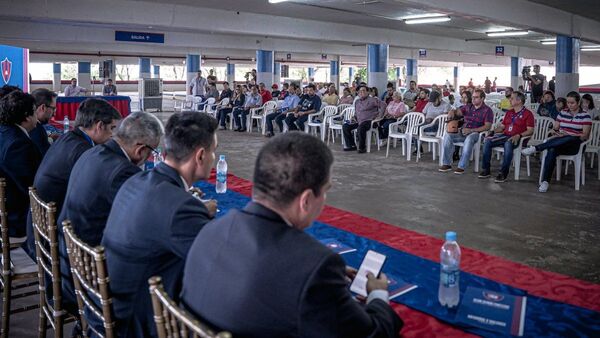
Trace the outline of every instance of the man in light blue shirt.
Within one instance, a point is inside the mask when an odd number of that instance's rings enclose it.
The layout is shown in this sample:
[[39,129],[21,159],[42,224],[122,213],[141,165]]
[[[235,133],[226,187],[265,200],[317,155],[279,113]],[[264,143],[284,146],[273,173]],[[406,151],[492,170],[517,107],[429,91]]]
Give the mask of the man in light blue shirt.
[[294,108],[297,107],[300,101],[300,97],[296,94],[297,88],[296,84],[292,83],[289,87],[289,94],[285,98],[282,103],[281,107],[274,112],[266,116],[266,127],[268,131],[265,137],[270,137],[274,136],[274,131],[272,122],[275,120],[279,128],[280,132],[284,133],[283,132],[283,121],[289,112],[293,112]]
[[189,94],[195,96],[200,96],[204,98],[206,94],[207,81],[205,77],[203,79],[201,70],[198,70],[197,74],[191,81],[189,89]]
[[234,109],[233,114],[234,120],[237,127],[234,131],[245,132],[246,130],[247,116],[252,108],[257,108],[262,106],[262,98],[258,91],[258,87],[252,84],[250,93],[246,95],[245,103],[243,108],[238,108]]

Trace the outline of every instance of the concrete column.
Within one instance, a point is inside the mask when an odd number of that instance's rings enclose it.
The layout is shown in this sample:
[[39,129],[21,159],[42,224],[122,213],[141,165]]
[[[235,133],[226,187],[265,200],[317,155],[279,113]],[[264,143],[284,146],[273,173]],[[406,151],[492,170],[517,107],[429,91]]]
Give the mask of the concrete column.
[[349,67],[348,69],[349,75],[349,86],[351,86],[353,81],[354,81],[353,74],[354,76],[354,69],[353,67]]
[[153,65],[153,77],[156,78],[160,78],[160,66],[158,65]]
[[401,78],[401,67],[397,67],[395,68],[396,78],[396,88],[400,87],[402,83]]
[[54,92],[58,93],[62,89],[61,84],[61,64],[59,63],[54,63],[53,66],[53,84],[52,88]]
[[515,91],[519,89],[517,88],[524,83],[523,82],[521,75],[522,59],[518,57],[511,57],[511,86]]
[[82,61],[84,62],[78,62],[78,74],[77,78],[78,82],[78,86],[84,87],[85,88],[89,90],[91,90],[92,86],[91,85],[91,78],[90,73],[91,67],[91,63],[86,61]]
[[459,68],[460,67],[456,66],[454,67],[453,68],[453,84],[454,88],[458,90],[459,86],[458,84]]
[[309,67],[308,70],[308,81],[309,83],[314,81],[315,71],[316,70],[312,67]]
[[264,83],[266,88],[271,88],[273,81],[273,71],[274,66],[273,51],[261,50],[256,50],[256,61],[257,79],[257,83]]
[[330,63],[330,82],[334,84],[337,89],[340,85],[339,80],[339,74],[340,68],[339,55],[335,60],[331,60]]
[[572,37],[557,35],[556,56],[556,97],[564,97],[571,91],[579,91],[579,72],[578,74],[580,59],[580,39]]
[[[198,70],[200,70],[200,64],[201,56],[198,54],[187,54],[186,59],[186,93],[189,93],[189,90],[192,80],[196,75]],[[207,75],[203,74],[204,78]]]
[[228,83],[232,86],[234,85],[235,77],[235,64],[229,63],[227,63],[226,74],[226,79]]
[[387,87],[388,77],[387,73],[388,67],[388,57],[389,45],[385,44],[367,44],[367,70],[368,86],[373,87],[377,87],[379,93],[385,92]]
[[407,71],[406,82],[407,86],[409,85],[411,81],[415,81],[418,85],[418,60],[416,59],[407,59],[406,62],[407,62],[406,67]]
[[141,57],[143,58],[139,58],[139,78],[151,78],[151,59],[149,58],[145,58]]
[[275,62],[274,64],[273,73],[273,83],[278,84],[276,85],[280,86],[281,80],[281,65],[279,62]]

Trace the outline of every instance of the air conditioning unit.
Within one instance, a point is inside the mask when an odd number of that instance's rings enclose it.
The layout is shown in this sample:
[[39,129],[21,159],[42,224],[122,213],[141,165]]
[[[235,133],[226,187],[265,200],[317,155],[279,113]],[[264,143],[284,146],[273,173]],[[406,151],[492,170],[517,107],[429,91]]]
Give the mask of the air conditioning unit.
[[155,109],[158,111],[162,111],[163,89],[163,80],[159,78],[141,78],[138,82],[138,90],[140,106],[140,111],[145,111],[149,109]]

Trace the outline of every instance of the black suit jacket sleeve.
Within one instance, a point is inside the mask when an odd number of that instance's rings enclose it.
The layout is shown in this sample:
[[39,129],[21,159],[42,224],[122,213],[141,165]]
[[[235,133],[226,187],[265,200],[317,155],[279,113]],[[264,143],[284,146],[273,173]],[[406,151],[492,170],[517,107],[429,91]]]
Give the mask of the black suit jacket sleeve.
[[345,280],[345,263],[339,255],[333,253],[324,258],[318,265],[313,274],[308,278],[302,297],[299,322],[299,337],[362,337],[398,337],[402,325],[402,321],[389,305],[380,300],[375,300],[366,306],[353,299]]
[[185,201],[174,214],[170,237],[171,250],[182,259],[185,260],[190,248],[198,233],[206,223],[210,222],[210,218],[208,210],[202,202],[191,196],[190,193],[190,198]]

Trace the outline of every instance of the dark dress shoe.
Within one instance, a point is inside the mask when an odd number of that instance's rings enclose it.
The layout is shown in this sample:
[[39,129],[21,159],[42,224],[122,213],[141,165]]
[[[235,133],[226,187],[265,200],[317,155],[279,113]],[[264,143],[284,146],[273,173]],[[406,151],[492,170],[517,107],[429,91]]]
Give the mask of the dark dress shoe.
[[349,147],[343,148],[343,151],[354,151],[358,149],[354,146],[353,147]]
[[358,149],[358,151],[356,152],[361,153],[366,153],[366,149]]

